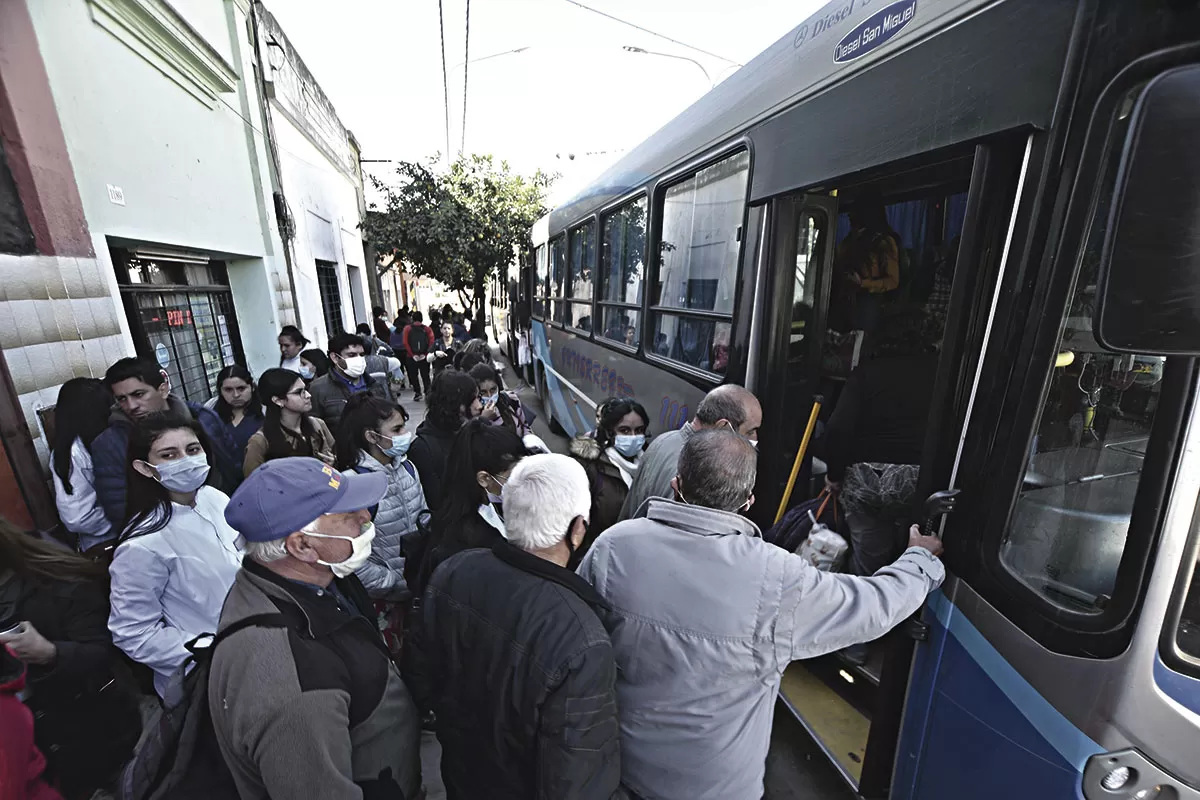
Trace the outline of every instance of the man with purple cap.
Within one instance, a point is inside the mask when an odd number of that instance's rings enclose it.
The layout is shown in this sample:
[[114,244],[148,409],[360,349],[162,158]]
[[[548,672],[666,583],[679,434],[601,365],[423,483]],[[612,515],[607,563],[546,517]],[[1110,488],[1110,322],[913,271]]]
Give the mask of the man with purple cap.
[[253,472],[234,493],[226,509],[226,521],[241,534],[245,560],[226,599],[220,619],[220,632],[260,614],[287,621],[278,628],[253,625],[231,632],[214,651],[209,682],[209,707],[220,748],[242,798],[293,798],[411,800],[420,796],[419,715],[372,620],[370,599],[354,573],[368,558],[374,533],[368,509],[377,505],[388,487],[383,473],[344,474],[314,458],[292,457],[269,461]]

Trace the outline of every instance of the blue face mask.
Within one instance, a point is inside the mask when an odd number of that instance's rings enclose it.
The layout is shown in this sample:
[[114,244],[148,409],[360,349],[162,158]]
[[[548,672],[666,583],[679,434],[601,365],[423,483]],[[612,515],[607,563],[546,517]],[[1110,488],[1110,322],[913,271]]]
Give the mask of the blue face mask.
[[406,432],[391,438],[391,446],[386,448],[382,448],[382,452],[389,457],[394,458],[405,459],[414,436],[413,432]]
[[306,380],[312,380],[315,376],[315,371],[313,368],[304,366],[302,365],[299,370],[299,374]]
[[637,434],[635,435],[617,435],[614,440],[614,448],[623,456],[627,458],[634,458],[641,453],[644,447],[646,438],[644,434]]
[[481,401],[485,407],[494,406],[498,403],[499,397],[499,393],[498,391],[490,395],[480,397]]

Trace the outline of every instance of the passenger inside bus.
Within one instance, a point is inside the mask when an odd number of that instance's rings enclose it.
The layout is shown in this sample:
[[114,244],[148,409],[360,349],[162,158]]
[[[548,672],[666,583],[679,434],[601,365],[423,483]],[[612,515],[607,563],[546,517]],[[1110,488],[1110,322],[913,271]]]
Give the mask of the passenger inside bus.
[[814,444],[814,452],[827,463],[826,485],[839,493],[845,513],[852,548],[847,571],[867,577],[894,560],[901,550],[914,496],[937,368],[942,326],[921,309],[897,309],[881,318],[873,351],[851,373],[821,438]]

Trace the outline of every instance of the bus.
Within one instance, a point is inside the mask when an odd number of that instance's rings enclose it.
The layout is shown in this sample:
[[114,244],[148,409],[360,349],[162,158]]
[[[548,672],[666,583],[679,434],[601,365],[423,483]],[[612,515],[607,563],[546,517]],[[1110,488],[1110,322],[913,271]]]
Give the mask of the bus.
[[[633,150],[545,220],[515,292],[529,319],[513,314],[534,356],[522,374],[540,395],[553,426],[572,437],[594,428],[596,404],[611,396],[636,397],[649,410],[652,434],[684,425],[706,391],[726,381],[746,385],[764,404],[755,521],[769,526],[816,397],[826,419],[850,373],[869,356],[880,314],[915,307],[941,326],[917,497],[950,487],[961,490],[957,509],[939,522],[949,576],[916,618],[871,645],[866,665],[836,655],[792,665],[784,676],[778,713],[794,714],[850,786],[863,798],[1200,798],[1200,515],[1200,407],[1196,396],[1200,325],[1200,12],[1195,4],[1160,0],[834,0]],[[898,281],[883,292],[848,291],[837,259],[855,211],[881,203],[896,240]],[[620,94],[593,94],[599,106]]]

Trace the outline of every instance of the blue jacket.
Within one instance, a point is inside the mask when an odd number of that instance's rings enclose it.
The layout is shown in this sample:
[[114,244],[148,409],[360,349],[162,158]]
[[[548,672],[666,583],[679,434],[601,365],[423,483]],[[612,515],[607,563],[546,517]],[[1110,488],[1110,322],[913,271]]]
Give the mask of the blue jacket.
[[[130,436],[135,423],[119,410],[113,412],[108,428],[94,439],[91,449],[94,471],[94,483],[99,502],[116,533],[120,532],[125,520],[127,458]],[[230,495],[242,479],[242,465],[228,428],[214,411],[196,403],[186,402],[172,395],[168,399],[169,406],[168,415],[182,419],[193,419],[198,422],[209,440],[214,472],[207,482]]]

